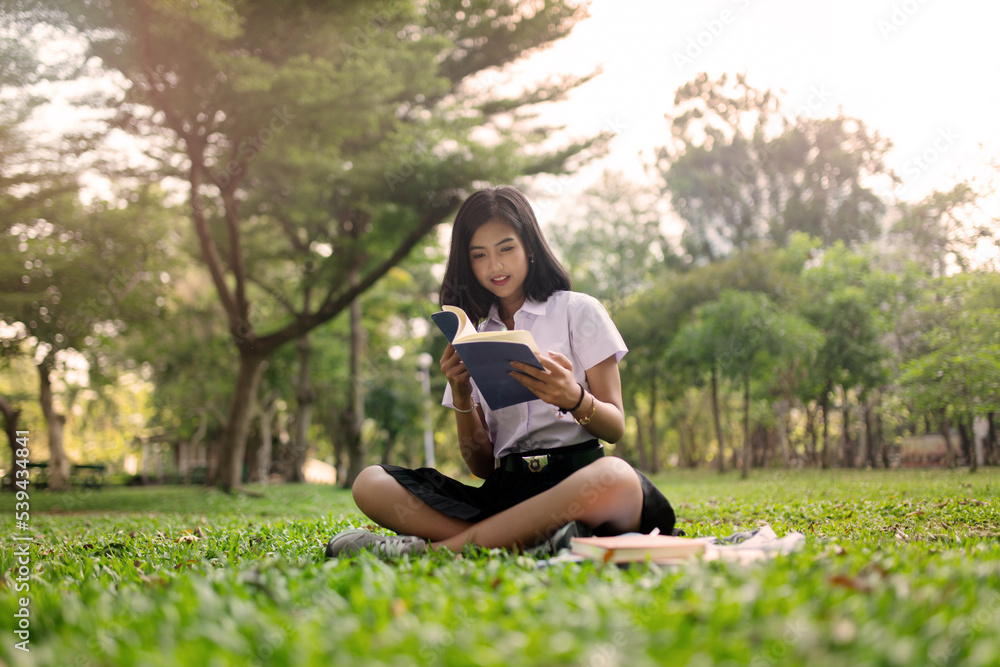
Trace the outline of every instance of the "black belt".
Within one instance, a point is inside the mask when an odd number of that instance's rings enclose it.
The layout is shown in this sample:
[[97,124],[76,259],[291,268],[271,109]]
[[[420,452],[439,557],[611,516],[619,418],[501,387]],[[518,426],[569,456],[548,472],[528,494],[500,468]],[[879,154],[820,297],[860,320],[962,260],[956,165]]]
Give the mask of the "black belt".
[[499,467],[507,472],[556,473],[571,473],[602,457],[604,453],[603,445],[594,440],[576,445],[549,450],[534,450],[526,452],[509,454],[501,458]]

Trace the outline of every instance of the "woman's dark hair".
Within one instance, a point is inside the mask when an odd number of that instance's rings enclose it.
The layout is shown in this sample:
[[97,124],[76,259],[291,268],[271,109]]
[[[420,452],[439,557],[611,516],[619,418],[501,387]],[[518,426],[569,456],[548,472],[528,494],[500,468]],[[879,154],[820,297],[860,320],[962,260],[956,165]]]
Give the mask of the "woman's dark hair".
[[473,235],[479,227],[494,220],[504,222],[514,228],[524,245],[527,256],[531,259],[524,287],[525,297],[544,303],[555,291],[571,289],[571,280],[546,243],[530,204],[521,192],[511,186],[499,186],[477,191],[468,197],[457,212],[452,232],[450,252],[440,293],[440,305],[453,305],[462,308],[475,323],[486,317],[496,298],[492,293],[478,283],[472,269],[469,249]]

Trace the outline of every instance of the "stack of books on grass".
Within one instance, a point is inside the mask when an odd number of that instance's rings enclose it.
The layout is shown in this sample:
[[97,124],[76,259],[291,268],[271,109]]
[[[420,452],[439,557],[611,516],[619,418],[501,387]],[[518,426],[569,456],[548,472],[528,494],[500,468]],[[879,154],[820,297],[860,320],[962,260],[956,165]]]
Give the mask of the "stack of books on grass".
[[628,534],[619,536],[599,537],[577,537],[571,539],[571,553],[592,559],[601,563],[627,563],[638,562],[673,563],[705,553],[706,546],[705,542],[692,539],[658,534]]

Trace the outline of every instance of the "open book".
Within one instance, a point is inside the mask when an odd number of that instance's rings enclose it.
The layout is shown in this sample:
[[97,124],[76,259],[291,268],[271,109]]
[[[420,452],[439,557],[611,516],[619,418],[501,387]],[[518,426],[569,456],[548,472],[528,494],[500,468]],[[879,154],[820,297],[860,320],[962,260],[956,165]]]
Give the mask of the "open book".
[[510,330],[490,332],[478,332],[464,311],[456,306],[443,306],[442,311],[432,314],[432,319],[453,345],[469,372],[485,402],[493,410],[537,399],[535,395],[508,374],[513,370],[509,361],[520,361],[538,368],[543,368],[536,356],[538,348],[530,332],[523,330]]
[[642,562],[648,560],[655,562],[687,558],[704,553],[706,547],[704,543],[688,538],[657,534],[653,535],[632,534],[606,537],[576,537],[571,539],[571,551],[575,554],[587,557],[602,563]]

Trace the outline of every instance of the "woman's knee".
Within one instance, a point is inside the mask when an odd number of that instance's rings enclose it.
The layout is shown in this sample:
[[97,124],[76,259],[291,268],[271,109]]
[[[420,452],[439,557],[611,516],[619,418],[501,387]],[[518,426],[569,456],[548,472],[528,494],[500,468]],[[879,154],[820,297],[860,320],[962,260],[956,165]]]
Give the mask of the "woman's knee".
[[608,491],[617,490],[624,491],[636,489],[641,493],[641,485],[637,474],[632,466],[621,458],[613,456],[606,456],[597,460],[582,470],[588,471],[590,484],[598,486]]
[[640,524],[640,518],[643,501],[642,484],[634,468],[624,460],[617,457],[604,457],[583,469],[591,472],[584,489],[594,497],[586,518],[593,528],[597,525],[606,525],[616,532],[625,532],[637,529]]
[[360,504],[377,493],[379,488],[384,486],[386,478],[391,478],[381,466],[377,465],[372,465],[363,469],[356,478],[352,486],[352,495],[356,504]]

